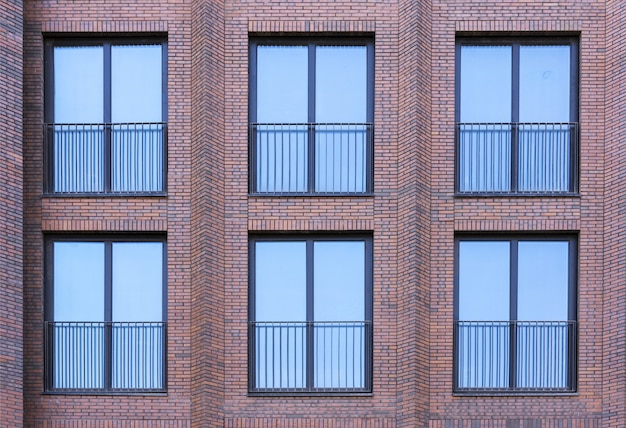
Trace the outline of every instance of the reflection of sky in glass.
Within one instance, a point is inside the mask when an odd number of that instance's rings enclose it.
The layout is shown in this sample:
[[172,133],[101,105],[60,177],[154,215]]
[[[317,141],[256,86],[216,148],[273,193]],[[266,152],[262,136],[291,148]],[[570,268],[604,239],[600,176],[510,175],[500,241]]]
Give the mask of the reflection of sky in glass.
[[[559,321],[568,320],[568,263],[569,245],[567,241],[520,241],[518,245],[517,298],[517,319],[523,321]],[[460,241],[459,246],[459,321],[492,321],[509,319],[509,309],[510,243],[506,241]]]
[[257,46],[257,123],[308,123],[308,48],[304,46]]
[[460,122],[511,122],[511,110],[512,48],[508,46],[461,46],[461,65]]
[[460,241],[459,246],[459,321],[494,321],[509,320],[510,316],[509,308],[510,304],[509,294],[510,290],[510,242],[482,241]]
[[257,242],[255,246],[256,256],[255,286],[256,300],[256,321],[306,321],[306,242]]
[[528,241],[519,243],[518,250],[518,320],[553,321],[568,320],[568,242],[545,242]]
[[137,321],[142,322],[162,320],[162,302],[163,280],[162,276],[163,244],[159,242],[124,242],[122,243],[113,243],[112,254],[112,279],[113,283],[112,296],[112,321]]
[[104,243],[54,242],[54,321],[104,321]]
[[314,242],[314,321],[355,321],[365,319],[364,254],[364,242]]
[[520,46],[520,122],[568,122],[570,118],[570,78],[570,46]]
[[103,48],[99,46],[81,47],[54,47],[54,122],[59,123],[102,123],[103,117]]
[[112,100],[112,122],[117,123],[142,122],[162,122],[162,68],[161,45],[134,45],[132,46],[111,46]]
[[316,51],[316,103],[315,122],[320,123],[365,123],[366,119],[367,67],[367,51],[365,46],[317,46]]

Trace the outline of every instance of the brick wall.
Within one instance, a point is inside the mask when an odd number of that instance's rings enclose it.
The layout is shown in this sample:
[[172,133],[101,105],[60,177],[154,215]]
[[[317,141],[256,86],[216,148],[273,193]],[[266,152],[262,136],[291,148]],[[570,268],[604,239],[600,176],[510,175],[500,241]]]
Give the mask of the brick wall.
[[0,410],[4,423],[11,426],[21,425],[23,411],[22,396],[22,377],[23,373],[22,352],[23,335],[22,320],[22,253],[23,249],[22,228],[22,144],[22,74],[23,60],[22,43],[23,23],[22,1],[2,0],[0,4],[0,85],[2,92],[0,99],[0,139],[2,146],[0,153],[0,242]]
[[[495,426],[559,426],[566,423],[575,426],[597,426],[602,413],[602,387],[597,363],[599,350],[602,346],[602,331],[596,327],[602,324],[603,258],[603,225],[604,189],[603,185],[604,149],[604,2],[547,2],[533,1],[497,2],[433,1],[432,20],[432,125],[433,129],[431,183],[432,187],[431,212],[431,235],[438,238],[431,241],[431,261],[430,424],[432,428],[464,422],[474,427]],[[579,233],[578,296],[579,343],[578,394],[574,396],[477,397],[453,396],[452,391],[453,342],[452,337],[454,270],[454,234],[460,231],[476,231],[539,232],[573,231]],[[580,148],[581,156],[580,179],[580,196],[560,198],[454,198],[454,160],[455,34],[472,35],[580,34]]]
[[[24,129],[25,173],[24,177],[25,231],[24,297],[25,301],[25,327],[24,426],[110,426],[115,420],[118,426],[152,426],[185,427],[190,426],[192,389],[192,296],[191,183],[192,149],[191,2],[113,1],[31,1],[25,7],[24,53],[26,65],[24,75]],[[144,396],[43,395],[43,276],[42,255],[44,234],[53,232],[84,233],[116,232],[123,233],[159,232],[167,234],[168,258],[168,394]],[[168,197],[58,198],[42,197],[43,139],[43,43],[46,36],[95,36],[102,37],[120,35],[129,36],[166,35],[168,44],[168,86],[175,89],[168,93],[169,138],[168,145]]]
[[[258,1],[225,0],[139,1],[36,0],[26,3],[24,31],[24,182],[24,426],[316,427],[386,427],[621,427],[625,424],[624,297],[623,203],[626,71],[624,63],[625,8],[623,1],[474,1],[470,0]],[[323,397],[307,396],[252,396],[248,394],[248,236],[254,232],[352,232],[372,233],[374,250],[374,381],[372,395]],[[471,397],[452,394],[454,247],[455,232],[573,232],[579,235],[578,296],[579,345],[578,392],[572,395]],[[42,198],[43,42],[46,35],[91,35],[168,35],[169,116],[168,197]],[[361,197],[270,197],[248,196],[248,44],[250,35],[295,35],[369,36],[375,41],[375,152],[374,195]],[[168,233],[168,393],[150,396],[43,395],[43,235],[55,232],[151,232]],[[455,35],[578,35],[580,39],[580,195],[561,197],[454,197]],[[21,248],[21,207],[15,192],[21,185],[20,135],[4,123],[20,123],[18,96],[12,105],[0,109],[12,154],[0,158],[0,169],[16,186],[0,190],[15,207],[4,211],[0,203],[0,221],[15,233],[7,242],[10,259],[0,257],[1,273],[16,284],[0,291],[0,306],[10,303],[7,334],[0,323],[0,334],[11,337],[9,374],[19,386],[20,322]],[[0,32],[0,46],[16,58],[7,82],[19,93],[21,44]],[[12,390],[3,383],[0,396],[20,426],[20,388]],[[0,2],[12,11],[19,2]]]

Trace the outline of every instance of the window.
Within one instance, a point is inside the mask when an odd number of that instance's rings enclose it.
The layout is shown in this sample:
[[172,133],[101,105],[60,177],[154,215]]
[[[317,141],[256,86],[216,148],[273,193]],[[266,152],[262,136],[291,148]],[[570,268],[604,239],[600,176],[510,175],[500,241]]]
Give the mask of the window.
[[250,44],[250,193],[339,194],[367,193],[372,191],[373,43],[356,40],[323,40],[313,41],[295,40],[288,44],[283,39],[255,41]]
[[51,40],[46,44],[45,127],[46,162],[47,168],[46,186],[47,193],[74,194],[104,193],[110,194],[157,193],[165,191],[166,109],[166,44],[155,41],[122,40],[110,42]]
[[111,392],[142,391],[165,391],[166,355],[166,311],[165,262],[166,246],[164,240],[148,239],[74,239],[55,237],[46,240],[46,299],[45,312],[46,356],[46,390],[51,391],[107,391]]
[[576,40],[555,38],[540,40],[523,39],[515,41],[472,39],[460,39],[457,44],[457,103],[456,107],[457,179],[457,192],[494,194],[503,193],[533,193],[538,194],[571,193],[577,191],[578,115],[578,50]]
[[576,239],[568,236],[557,236],[550,238],[527,236],[509,238],[493,236],[481,237],[463,236],[456,239],[455,332],[455,369],[454,382],[456,391],[525,392],[568,392],[575,391],[576,351]]
[[257,237],[250,240],[251,285],[250,290],[249,367],[251,392],[371,392],[372,324],[371,238],[355,237],[296,237],[281,239]]

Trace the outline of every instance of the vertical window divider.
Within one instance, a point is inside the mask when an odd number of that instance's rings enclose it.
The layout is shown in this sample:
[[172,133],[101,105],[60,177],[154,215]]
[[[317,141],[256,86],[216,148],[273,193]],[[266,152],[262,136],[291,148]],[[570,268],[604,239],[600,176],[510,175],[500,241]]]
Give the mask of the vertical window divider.
[[315,364],[314,335],[315,326],[314,311],[314,242],[310,239],[306,239],[306,296],[307,300],[306,307],[306,352],[307,356],[306,361],[306,372],[305,389],[310,390],[314,389],[315,372],[314,368]]
[[316,106],[315,102],[316,96],[316,45],[310,42],[308,45],[308,119],[307,117],[308,138],[308,193],[314,193],[316,189],[316,172],[315,170],[317,163],[315,158],[316,154],[316,134],[315,130],[316,116]]
[[510,351],[509,362],[509,386],[512,390],[517,387],[517,354],[518,346],[517,342],[518,324],[518,253],[518,240],[511,240],[510,245],[510,302],[509,307],[510,317],[510,340],[509,347]]
[[519,117],[519,92],[520,78],[519,74],[520,58],[520,46],[517,42],[512,45],[512,85],[511,128],[511,192],[517,193],[519,190],[519,177],[520,173],[519,154],[519,134],[520,130]]
[[103,99],[104,104],[103,109],[104,115],[103,119],[104,127],[104,152],[103,156],[104,166],[104,191],[110,194],[112,187],[111,179],[112,153],[112,98],[112,94],[111,47],[111,43],[104,43],[103,48],[103,64],[104,68],[103,73],[104,78]]
[[113,349],[112,324],[112,246],[111,242],[104,242],[104,263],[105,267],[104,276],[104,387],[109,391],[112,387],[112,366],[113,360],[112,353]]

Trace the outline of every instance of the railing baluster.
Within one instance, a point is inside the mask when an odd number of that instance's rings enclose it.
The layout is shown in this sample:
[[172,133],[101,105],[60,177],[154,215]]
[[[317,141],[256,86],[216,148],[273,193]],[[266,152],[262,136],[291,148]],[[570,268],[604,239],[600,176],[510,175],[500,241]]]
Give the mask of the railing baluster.
[[[574,387],[570,373],[574,363],[571,344],[575,337],[576,321],[456,321],[455,361],[457,377],[455,381],[457,390],[487,390],[491,391],[506,390],[535,391],[571,391]],[[501,376],[508,371],[506,364],[516,363],[514,379],[505,379]],[[515,355],[509,354],[509,340],[516,340]],[[505,336],[510,327],[510,335]]]
[[[98,193],[147,193],[164,191],[165,123],[134,123],[130,124],[44,124],[45,141],[52,144],[45,146],[52,152],[47,154],[48,163],[47,168],[52,170],[46,177],[53,177],[53,183],[48,183],[47,191],[53,193],[75,194]],[[105,141],[108,146],[109,138],[111,146],[109,151],[105,153]]]
[[576,191],[576,170],[569,165],[577,165],[575,148],[578,134],[578,123],[456,123],[457,174],[456,185],[458,193],[484,193],[488,194],[509,193],[564,193]]

